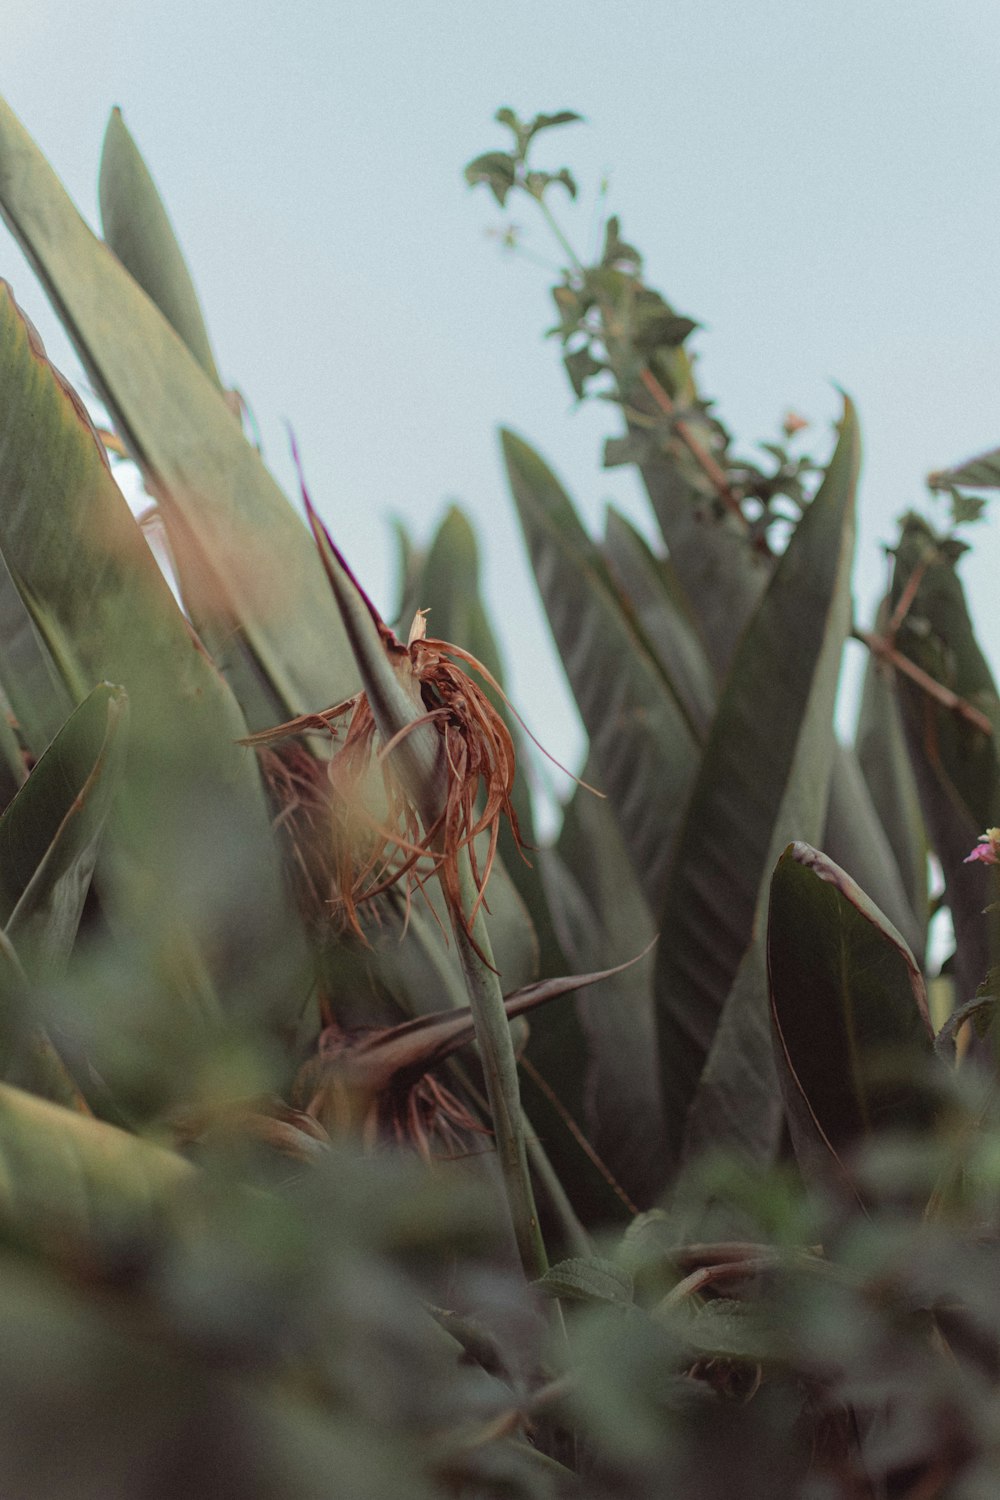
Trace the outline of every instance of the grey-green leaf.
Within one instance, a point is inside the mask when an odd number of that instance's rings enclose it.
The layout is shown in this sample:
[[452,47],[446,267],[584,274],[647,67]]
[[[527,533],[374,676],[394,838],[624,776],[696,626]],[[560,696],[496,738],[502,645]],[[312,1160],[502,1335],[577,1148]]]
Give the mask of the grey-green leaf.
[[187,265],[156,185],[118,107],[111,112],[105,135],[99,175],[99,201],[105,242],[176,330],[209,378],[222,387],[199,300]]
[[[675,1160],[683,1139],[686,1117],[715,1037],[723,1007],[752,938],[760,891],[793,778],[800,743],[822,718],[819,743],[832,756],[832,710],[842,646],[850,625],[849,580],[854,531],[854,505],[860,446],[854,408],[846,401],[840,437],[821,488],[797,527],[737,651],[686,812],[663,905],[662,941],[657,955],[656,998],[669,1160]],[[829,759],[809,797],[808,817],[824,817]],[[817,703],[814,686],[821,682],[824,688]]]
[[622,600],[602,556],[581,525],[566,493],[540,457],[522,440],[509,432],[501,433],[509,479],[543,602],[590,740],[590,757],[599,790],[607,795],[616,812],[634,868],[651,905],[661,900],[672,841],[697,763],[697,734],[663,669],[643,641],[638,627]]

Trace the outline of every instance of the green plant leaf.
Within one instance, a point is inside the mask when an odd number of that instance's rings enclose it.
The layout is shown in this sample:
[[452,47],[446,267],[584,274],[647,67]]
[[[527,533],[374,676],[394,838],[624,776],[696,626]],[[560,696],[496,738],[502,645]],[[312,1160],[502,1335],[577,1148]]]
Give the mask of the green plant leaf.
[[621,592],[642,626],[644,634],[681,698],[692,722],[703,736],[708,731],[717,707],[718,683],[705,650],[700,631],[670,563],[656,558],[639,532],[613,507],[607,508],[605,550],[609,567],[617,579]]
[[[238,742],[246,726],[231,693],[191,632],[108,469],[103,451],[79,400],[48,363],[37,337],[19,313],[5,285],[0,288],[0,553],[71,700],[80,704],[102,680],[122,684],[130,701],[130,754],[113,818],[114,833],[102,881],[107,913],[133,931],[161,932],[178,920],[175,950],[195,942],[194,933],[224,895],[245,902],[245,952],[258,955],[261,987],[269,990],[273,1013],[301,1002],[301,941],[290,923],[258,770]],[[210,968],[223,987],[236,984],[244,1014],[249,1014],[249,988],[219,952]],[[209,863],[225,868],[241,850],[240,880],[229,880],[229,896],[208,873]],[[193,867],[196,850],[206,858],[204,868]],[[179,1006],[174,1025],[186,1024]]]
[[932,473],[928,477],[928,483],[933,490],[945,490],[957,487],[969,487],[979,489],[1000,488],[1000,447],[977,456],[954,467]]
[[890,604],[895,608],[905,588],[915,582],[916,592],[896,635],[896,648],[932,679],[954,693],[986,721],[982,728],[938,701],[921,686],[900,673],[897,677],[897,694],[928,837],[943,870],[946,900],[952,915],[956,941],[954,974],[958,1004],[970,999],[994,957],[991,952],[990,921],[981,915],[986,899],[981,869],[964,861],[985,829],[1000,824],[1000,700],[987,660],[978,644],[956,565],[962,549],[947,538],[937,538],[920,516],[906,516],[896,552]]
[[[653,1202],[661,1172],[663,1121],[652,997],[653,957],[650,953],[639,963],[576,998],[576,1012],[585,1042],[585,1070],[576,1062],[574,1076],[566,1077],[572,1057],[561,1057],[565,1036],[548,1038],[549,1025],[538,1027],[538,1066],[582,1126],[603,1162],[634,1203],[643,1206]],[[556,852],[546,856],[545,868],[573,968],[587,969],[612,963],[647,947],[655,931],[611,807],[580,787],[567,808]],[[566,1024],[566,1012],[545,1019]],[[620,1214],[621,1204],[613,1199],[607,1206]]]
[[615,1262],[599,1257],[567,1259],[555,1264],[534,1285],[545,1296],[567,1300],[591,1302],[629,1306],[633,1299],[633,1286],[631,1274]]
[[516,183],[516,166],[514,158],[507,153],[494,151],[485,153],[471,161],[465,168],[465,180],[471,187],[483,182],[489,187],[501,208],[505,206],[507,196]]
[[584,531],[568,497],[544,462],[524,441],[507,431],[500,434],[508,475],[531,560],[556,643],[590,739],[591,764],[599,791],[607,795],[619,820],[633,866],[651,906],[660,902],[673,838],[697,762],[697,737],[683,706],[623,602],[599,550]]
[[[909,946],[922,958],[925,944],[926,920],[921,924],[910,901],[894,850],[876,809],[857,755],[853,749],[837,743],[830,783],[830,797],[823,841],[825,852],[851,875],[901,931]],[[920,837],[919,810],[915,836]],[[927,910],[925,897],[923,912]]]
[[[900,710],[897,685],[892,670],[869,653],[855,735],[855,750],[873,802],[894,853],[909,903],[917,919],[920,940],[912,947],[919,958],[925,940],[929,898],[928,887],[927,840],[919,795],[909,755]],[[875,628],[881,634],[888,619],[888,608],[884,603]]]
[[161,1211],[166,1197],[189,1177],[194,1168],[180,1156],[106,1123],[72,1111],[5,1084],[0,1084],[0,1220],[6,1236],[13,1236],[22,1246],[68,1258],[99,1239],[110,1246],[117,1236],[134,1231]]
[[156,185],[118,107],[111,112],[105,135],[99,174],[99,201],[105,242],[169,321],[207,375],[221,389],[221,384],[203,315],[188,268]]
[[155,305],[83,221],[40,151],[7,105],[0,100],[0,212],[40,278],[99,395],[162,510],[184,601],[201,639],[232,683],[252,731],[341,700],[355,691],[358,677],[310,537],[234,419],[222,396]]
[[685,813],[665,897],[655,985],[669,1164],[676,1163],[684,1136],[686,1118],[715,1038],[722,1011],[753,937],[755,915],[769,867],[787,839],[784,829],[789,818],[819,820],[815,836],[822,830],[833,744],[832,715],[844,639],[850,626],[850,567],[854,530],[854,505],[860,443],[853,407],[846,401],[839,441],[818,494],[799,523],[738,648]]
[[817,1167],[850,1180],[852,1152],[877,1129],[925,1129],[929,1120],[926,1077],[933,1054],[933,1038],[922,975],[904,939],[847,874],[823,854],[803,843],[792,843],[779,860],[771,885],[767,946],[771,1010],[778,1045],[779,1069],[793,1142],[805,1171]]
[[58,973],[72,949],[98,855],[105,822],[123,775],[127,748],[128,699],[123,689],[104,683],[95,688],[68,720],[0,820],[0,920],[30,975]]

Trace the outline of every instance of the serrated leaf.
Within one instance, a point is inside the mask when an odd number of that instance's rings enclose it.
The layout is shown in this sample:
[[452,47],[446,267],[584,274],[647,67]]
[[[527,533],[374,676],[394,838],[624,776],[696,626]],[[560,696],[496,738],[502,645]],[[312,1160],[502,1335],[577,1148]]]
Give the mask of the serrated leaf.
[[697,738],[678,697],[626,611],[598,548],[585,533],[564,490],[538,455],[511,432],[502,432],[502,443],[509,479],[537,581],[563,663],[590,739],[591,762],[599,790],[607,795],[615,809],[636,872],[651,904],[660,901],[672,839],[697,761]]
[[356,671],[310,537],[234,419],[222,396],[155,305],[83,221],[40,151],[7,105],[0,100],[0,212],[35,269],[105,406],[161,507],[185,604],[203,641],[234,686],[250,728],[257,730],[348,697],[357,687]]
[[[753,937],[756,912],[778,837],[788,816],[818,818],[821,830],[832,749],[832,713],[843,643],[850,626],[850,573],[860,438],[852,405],[846,403],[839,441],[819,493],[797,527],[737,651],[684,816],[662,905],[662,944],[658,952],[655,986],[669,1162],[676,1162],[684,1136],[686,1118],[715,1039],[723,1009]],[[805,754],[815,759],[815,778],[801,762]],[[805,805],[787,806],[792,789]]]
[[634,1289],[631,1274],[621,1266],[612,1261],[598,1257],[567,1259],[551,1267],[544,1276],[534,1283],[536,1289],[553,1298],[629,1306],[632,1302]]
[[793,842],[780,859],[771,883],[767,944],[771,1010],[778,1043],[779,1068],[793,1142],[805,1170],[817,1169],[851,1183],[851,1155],[874,1131],[927,1128],[930,1116],[926,1076],[934,1051],[923,977],[904,939],[843,870],[807,844]]
[[105,135],[99,174],[99,201],[105,242],[169,321],[207,375],[217,386],[222,387],[199,300],[188,268],[158,190],[118,107],[111,112]]

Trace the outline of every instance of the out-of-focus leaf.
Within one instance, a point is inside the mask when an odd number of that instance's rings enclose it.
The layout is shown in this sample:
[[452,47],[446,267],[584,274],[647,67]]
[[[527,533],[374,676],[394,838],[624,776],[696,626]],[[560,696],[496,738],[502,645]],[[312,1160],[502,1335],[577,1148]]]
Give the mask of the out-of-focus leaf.
[[898,674],[897,692],[928,836],[943,869],[946,900],[952,915],[956,940],[954,975],[958,1003],[972,998],[991,961],[989,926],[982,913],[986,901],[981,869],[964,861],[984,829],[1000,824],[1000,701],[988,664],[977,642],[956,567],[959,550],[950,540],[936,538],[922,518],[907,516],[898,545],[891,594],[893,609],[910,581],[916,581],[916,593],[896,635],[896,647],[934,680],[950,689],[991,723],[992,734],[942,705],[916,683]]
[[514,159],[507,153],[494,151],[482,154],[469,163],[465,169],[465,180],[471,187],[483,182],[489,187],[501,208],[505,206],[506,199],[515,182],[516,170]]
[[437,1491],[419,1471],[414,1449],[356,1413],[333,1413],[261,1376],[217,1367],[183,1349],[161,1347],[129,1319],[109,1315],[92,1292],[60,1284],[14,1256],[5,1257],[0,1278],[0,1313],[5,1331],[4,1359],[0,1363],[0,1489],[5,1495],[64,1500],[170,1500],[182,1492],[188,1500],[216,1500],[223,1495],[246,1500],[295,1495],[298,1500],[328,1500],[332,1485],[353,1500],[430,1500]]
[[635,870],[651,906],[660,902],[674,834],[697,762],[697,737],[678,696],[623,605],[600,552],[584,531],[564,490],[538,455],[520,439],[504,431],[502,441],[508,474],[535,574],[560,654],[590,739],[590,760],[598,789],[607,795],[617,816]]
[[567,1259],[552,1266],[541,1279],[535,1283],[536,1288],[545,1295],[554,1298],[629,1306],[633,1299],[633,1286],[631,1274],[613,1261],[598,1257]]
[[30,972],[50,973],[62,967],[72,949],[97,857],[105,821],[122,776],[127,748],[128,700],[124,690],[101,683],[69,719],[0,820],[0,920]]
[[850,567],[854,530],[854,499],[859,460],[859,434],[852,405],[846,401],[839,441],[820,490],[797,527],[737,651],[677,842],[663,912],[662,941],[658,953],[655,986],[669,1162],[678,1159],[689,1109],[714,1040],[724,1006],[752,938],[761,889],[787,817],[818,819],[817,837],[824,817],[832,747],[832,713],[843,643],[850,625]]
[[0,685],[0,810],[8,805],[26,778],[28,767],[14,727],[15,722],[13,714]]
[[993,449],[951,468],[934,472],[928,476],[928,482],[933,489],[949,489],[955,487],[969,487],[978,489],[991,488],[1000,488],[1000,449]]
[[816,1167],[850,1181],[850,1155],[875,1130],[925,1128],[929,1120],[926,1074],[933,1055],[933,1038],[922,975],[902,936],[843,870],[805,843],[792,843],[782,856],[772,878],[767,943],[771,1009],[778,1045],[779,1068],[793,1142],[805,1170]]
[[[901,718],[897,687],[892,670],[870,655],[867,662],[855,737],[855,750],[873,802],[895,856],[909,904],[916,917],[921,936],[925,941],[928,906],[928,877],[927,844],[920,801]],[[875,629],[883,631],[889,615],[884,603]],[[912,947],[919,958],[923,945],[922,940]]]
[[[130,755],[114,815],[113,863],[103,887],[107,908],[132,930],[162,931],[190,900],[207,898],[190,864],[195,849],[212,828],[216,860],[239,857],[241,870],[252,869],[253,894],[246,907],[245,955],[257,954],[261,976],[272,988],[273,1014],[299,999],[286,989],[301,959],[294,927],[290,927],[262,790],[254,762],[237,742],[246,726],[230,691],[193,637],[113,479],[89,420],[77,397],[59,377],[4,286],[0,300],[0,553],[71,699],[79,704],[101,680],[120,683],[130,698]],[[173,941],[178,949],[191,942],[198,915],[193,909]],[[219,953],[214,960],[220,981],[236,967]],[[184,882],[178,877],[181,860],[187,860]]]
[[203,641],[232,683],[252,731],[341,700],[357,689],[357,674],[311,538],[234,420],[222,396],[155,305],[83,221],[40,151],[7,105],[0,100],[0,212],[38,274],[97,391],[161,507],[186,607]]
[[29,613],[4,563],[0,557],[0,639],[4,643],[0,656],[0,681],[26,746],[36,758],[43,752],[73,708],[73,701],[59,677],[51,658],[39,639]]
[[[876,810],[855,750],[837,743],[830,783],[830,798],[823,844],[830,857],[845,869],[902,933],[909,945],[921,959],[924,951],[926,922],[921,923],[911,905],[896,856]],[[914,833],[919,836],[919,819]],[[926,913],[926,899],[922,910]]]
[[6,1234],[25,1246],[69,1257],[90,1245],[113,1245],[116,1239],[152,1221],[170,1195],[192,1173],[191,1165],[178,1155],[103,1122],[71,1111],[6,1084],[0,1084],[0,1221]]
[[105,135],[99,175],[99,201],[105,242],[169,321],[210,379],[222,387],[202,311],[188,268],[156,185],[118,107],[111,112]]
[[701,733],[707,733],[717,706],[718,684],[688,602],[676,582],[671,564],[666,566],[652,554],[646,541],[624,516],[610,506],[607,511],[605,544],[609,565],[618,581],[623,594],[641,624],[645,636],[677,690],[694,725]]

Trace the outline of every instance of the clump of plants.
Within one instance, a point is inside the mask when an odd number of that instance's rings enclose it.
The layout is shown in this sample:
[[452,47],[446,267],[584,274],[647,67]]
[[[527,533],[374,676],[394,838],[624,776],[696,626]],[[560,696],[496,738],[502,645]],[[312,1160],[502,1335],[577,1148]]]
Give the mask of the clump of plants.
[[[64,323],[105,411],[97,427],[5,286],[0,290],[0,1066],[1,1490],[23,1496],[595,1497],[979,1497],[1000,1479],[996,1046],[1000,781],[998,697],[958,577],[963,532],[1000,480],[1000,452],[931,476],[952,507],[944,531],[916,512],[902,519],[889,592],[873,625],[852,618],[850,574],[861,438],[848,400],[829,456],[805,455],[798,416],[749,460],[701,392],[688,346],[697,326],[645,283],[641,257],[611,216],[596,264],[575,255],[550,203],[574,178],[535,167],[538,138],[578,117],[497,115],[511,142],[469,164],[468,182],[533,200],[565,255],[554,331],[574,393],[619,409],[604,461],[637,466],[660,538],[654,546],[614,509],[595,539],[546,463],[519,435],[502,433],[503,456],[528,552],[590,745],[555,840],[540,847],[519,763],[527,752],[479,589],[475,537],[454,509],[425,545],[401,537],[400,638],[380,617],[304,493],[305,523],[269,475],[221,378],[192,282],[152,179],[118,111],[110,119],[99,172],[103,240],[89,230],[18,119],[0,103],[0,209]],[[834,736],[834,701],[848,638],[870,653],[853,744]],[[113,476],[123,457],[137,465],[151,504],[133,517]],[[930,933],[948,911],[955,945],[942,966]]]

